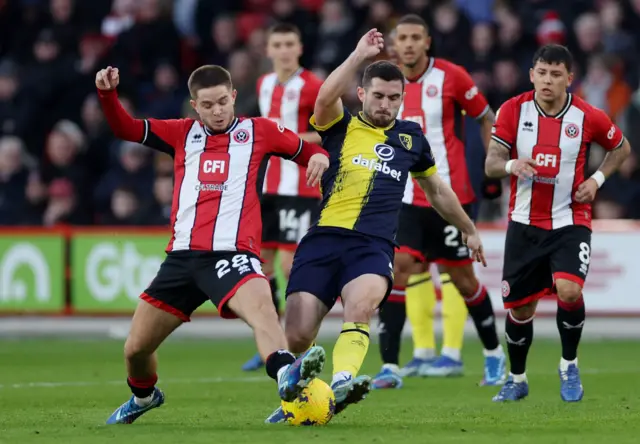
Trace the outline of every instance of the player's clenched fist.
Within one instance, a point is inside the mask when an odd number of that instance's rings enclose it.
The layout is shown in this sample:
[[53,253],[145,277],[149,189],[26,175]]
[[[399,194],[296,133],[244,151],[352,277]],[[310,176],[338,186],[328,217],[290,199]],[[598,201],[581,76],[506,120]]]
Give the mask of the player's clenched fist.
[[309,159],[306,172],[307,185],[311,187],[315,187],[320,181],[324,172],[328,169],[329,165],[329,161],[328,157],[323,154],[317,153],[319,154],[315,154]]
[[384,46],[384,38],[382,33],[378,32],[376,28],[373,28],[364,35],[360,40],[357,45],[355,52],[363,59],[367,59],[372,58],[376,56],[383,50]]
[[119,82],[119,70],[110,66],[105,69],[100,70],[96,75],[95,84],[98,89],[107,91],[114,90],[118,86]]

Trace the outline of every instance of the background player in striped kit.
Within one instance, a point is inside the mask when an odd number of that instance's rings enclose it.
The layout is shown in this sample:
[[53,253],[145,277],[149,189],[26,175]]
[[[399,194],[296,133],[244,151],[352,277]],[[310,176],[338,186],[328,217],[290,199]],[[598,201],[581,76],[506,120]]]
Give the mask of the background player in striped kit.
[[[294,251],[299,241],[307,231],[312,220],[318,216],[321,195],[318,187],[309,187],[305,180],[306,169],[282,157],[272,156],[268,163],[265,176],[261,204],[264,217],[263,228],[263,245],[261,256],[264,261],[263,271],[269,277],[274,303],[280,312],[281,304],[277,282],[274,272],[276,256],[285,278],[289,277]],[[320,143],[320,135],[308,126],[315,102],[322,81],[309,71],[301,67],[299,62],[303,49],[299,30],[295,25],[280,23],[269,28],[267,44],[267,54],[272,62],[274,71],[263,76],[257,81],[257,92],[261,116],[275,121],[286,128],[298,134],[303,140],[314,143]],[[258,353],[243,365],[243,370],[248,371],[256,370],[264,364]]]
[[[539,298],[550,294],[557,295],[558,305],[556,319],[562,347],[559,369],[561,398],[568,402],[580,401],[584,393],[578,368],[577,351],[586,317],[582,289],[589,270],[591,245],[591,204],[606,178],[618,170],[631,151],[628,141],[604,111],[567,92],[573,79],[571,54],[565,46],[547,44],[535,53],[529,77],[535,89],[510,99],[501,106],[497,115],[485,167],[487,175],[495,178],[510,177],[511,191],[503,270],[502,293],[505,308],[509,310],[506,320],[505,333],[510,364],[510,376],[503,388],[492,400],[498,402],[519,400],[527,396],[529,389],[525,370],[527,357],[533,338],[533,321]],[[589,149],[593,141],[608,151],[598,170],[590,177],[586,177]]]
[[[447,376],[462,374],[461,351],[468,308],[485,350],[485,371],[484,384],[499,384],[504,378],[504,354],[498,342],[492,306],[485,287],[477,281],[468,252],[457,229],[446,221],[431,207],[425,194],[414,180],[407,180],[397,241],[400,245],[394,264],[394,293],[380,313],[382,325],[380,341],[382,359],[385,364],[374,380],[374,386],[378,388],[401,387],[402,375]],[[394,36],[394,52],[407,80],[405,97],[399,116],[403,119],[414,121],[420,125],[433,150],[440,174],[451,185],[468,214],[475,199],[467,169],[462,124],[463,112],[479,120],[487,145],[493,120],[493,113],[486,101],[464,69],[447,61],[428,56],[430,41],[427,24],[418,15],[407,15],[399,20]],[[416,276],[420,284],[410,286],[406,292],[406,308],[414,333],[414,358],[401,372],[398,365],[400,339],[405,319],[404,294],[410,276],[424,269],[426,260],[437,263],[441,271],[444,331],[444,342],[441,356],[436,358],[433,316],[436,300],[434,287],[429,276]]]

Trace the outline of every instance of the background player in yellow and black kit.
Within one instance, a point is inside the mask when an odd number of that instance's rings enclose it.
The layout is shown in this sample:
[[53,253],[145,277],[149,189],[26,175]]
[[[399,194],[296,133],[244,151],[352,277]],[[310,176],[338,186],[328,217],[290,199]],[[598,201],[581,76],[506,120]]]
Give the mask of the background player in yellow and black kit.
[[[322,179],[323,202],[319,219],[302,240],[295,254],[287,291],[285,329],[290,350],[297,353],[304,352],[313,344],[322,320],[341,295],[344,308],[344,325],[333,350],[333,379],[331,385],[336,397],[336,412],[340,412],[348,405],[360,401],[370,389],[371,377],[357,375],[366,355],[369,344],[369,322],[376,309],[385,301],[392,287],[395,238],[406,178],[409,173],[418,179],[434,208],[461,231],[475,259],[484,263],[482,245],[474,225],[463,209],[454,192],[438,177],[430,147],[419,125],[415,123],[396,119],[404,94],[404,77],[398,67],[387,61],[372,63],[365,70],[358,96],[363,103],[363,111],[354,117],[342,105],[340,98],[346,91],[346,87],[364,61],[378,55],[383,47],[383,35],[373,29],[360,40],[355,51],[325,81],[319,92],[311,122],[323,139],[323,145],[330,154],[330,167]],[[284,416],[280,407],[268,418],[266,422],[284,422]]]

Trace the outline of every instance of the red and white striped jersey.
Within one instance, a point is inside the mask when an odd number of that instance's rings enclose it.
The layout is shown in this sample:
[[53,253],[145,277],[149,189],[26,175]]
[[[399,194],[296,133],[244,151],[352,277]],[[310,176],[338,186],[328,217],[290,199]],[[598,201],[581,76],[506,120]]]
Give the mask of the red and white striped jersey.
[[512,159],[531,158],[536,162],[538,174],[532,179],[523,180],[511,175],[511,191],[509,207],[509,217],[512,221],[549,230],[576,224],[591,227],[591,204],[575,202],[575,194],[580,184],[586,180],[589,149],[593,141],[608,151],[621,147],[624,140],[622,132],[611,120],[605,112],[590,105],[578,97],[568,93],[566,104],[557,116],[548,116],[535,101],[535,93],[531,91],[510,99],[504,103],[497,113],[492,138],[509,149]]
[[[463,141],[463,110],[468,115],[475,118],[481,118],[488,112],[489,106],[485,98],[478,90],[470,76],[464,68],[442,59],[430,58],[426,71],[417,79],[407,79],[405,86],[405,96],[399,115],[401,119],[414,121],[420,124],[432,149],[439,175],[452,187],[462,204],[468,204],[475,200],[466,162],[465,147]],[[414,179],[408,178],[402,203],[420,206],[430,206],[423,191]]]
[[199,121],[192,119],[160,120],[152,119],[142,120],[131,117],[118,100],[116,91],[99,91],[98,95],[107,121],[115,136],[121,139],[138,142],[155,149],[172,155],[174,159],[174,185],[171,216],[172,236],[166,252],[189,250],[218,251],[247,251],[260,255],[262,226],[258,187],[259,171],[266,156],[272,154],[280,155],[305,166],[313,155],[320,153],[327,155],[326,151],[319,146],[302,141],[297,134],[266,118],[234,119],[226,131],[213,133]]
[[[261,116],[275,121],[286,128],[298,134],[309,131],[309,119],[313,113],[315,103],[322,81],[309,71],[301,68],[284,83],[279,83],[275,72],[262,76],[257,83],[257,91]],[[269,160],[265,177],[263,192],[267,194],[321,198],[319,189],[307,186],[305,178],[306,169],[283,158],[274,156]]]

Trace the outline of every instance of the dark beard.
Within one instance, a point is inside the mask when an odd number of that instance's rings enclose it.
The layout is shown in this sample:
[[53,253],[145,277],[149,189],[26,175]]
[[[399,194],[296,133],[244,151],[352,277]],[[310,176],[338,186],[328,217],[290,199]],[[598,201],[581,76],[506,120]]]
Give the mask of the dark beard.
[[363,113],[365,117],[369,122],[374,124],[377,127],[387,127],[393,120],[391,116],[383,116],[375,117],[371,115],[365,111],[363,111]]

